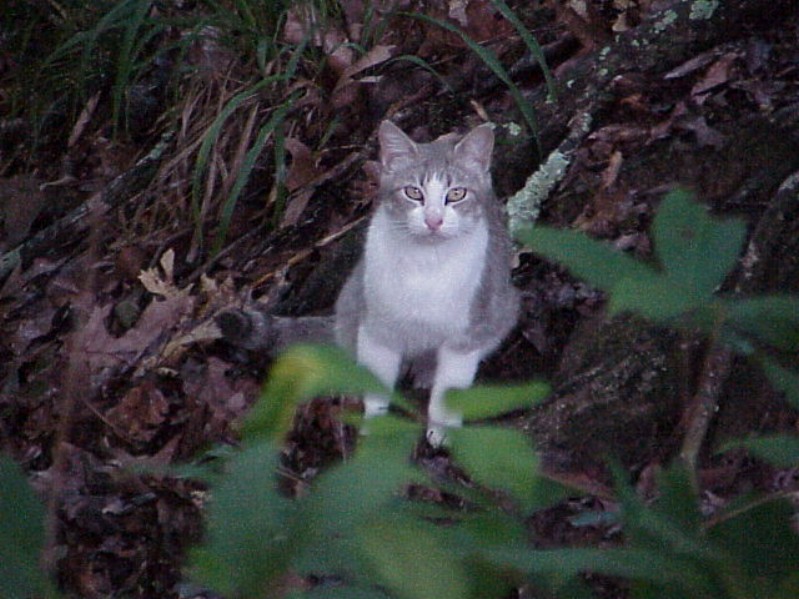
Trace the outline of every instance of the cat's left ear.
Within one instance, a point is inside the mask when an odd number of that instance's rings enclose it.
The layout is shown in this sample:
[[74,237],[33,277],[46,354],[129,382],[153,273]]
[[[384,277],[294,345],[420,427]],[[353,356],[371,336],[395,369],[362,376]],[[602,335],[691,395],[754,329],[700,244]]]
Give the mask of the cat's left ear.
[[388,171],[395,170],[400,167],[406,166],[411,162],[418,159],[418,149],[416,144],[400,129],[390,121],[386,120],[381,123],[378,132],[378,136],[380,144],[380,160],[383,168]]
[[494,144],[494,134],[491,125],[487,124],[483,124],[473,129],[456,144],[453,151],[455,159],[469,169],[477,170],[481,172],[487,172],[490,170],[492,153]]

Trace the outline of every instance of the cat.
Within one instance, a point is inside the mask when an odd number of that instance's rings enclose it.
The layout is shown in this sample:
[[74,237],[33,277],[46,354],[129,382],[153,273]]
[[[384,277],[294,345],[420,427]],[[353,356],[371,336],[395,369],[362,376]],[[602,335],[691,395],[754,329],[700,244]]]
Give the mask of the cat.
[[[481,360],[496,349],[518,320],[519,296],[510,279],[511,245],[501,205],[493,193],[490,169],[494,138],[490,125],[477,126],[459,140],[451,134],[429,143],[416,143],[387,119],[379,126],[380,176],[377,206],[369,225],[363,254],[336,301],[334,328],[336,342],[353,353],[359,363],[366,367],[390,389],[395,385],[404,362],[412,363],[423,386],[430,384],[427,437],[434,446],[444,443],[447,428],[461,426],[461,416],[445,407],[444,396],[447,389],[470,387]],[[370,394],[364,398],[366,418],[387,413],[388,398]]]

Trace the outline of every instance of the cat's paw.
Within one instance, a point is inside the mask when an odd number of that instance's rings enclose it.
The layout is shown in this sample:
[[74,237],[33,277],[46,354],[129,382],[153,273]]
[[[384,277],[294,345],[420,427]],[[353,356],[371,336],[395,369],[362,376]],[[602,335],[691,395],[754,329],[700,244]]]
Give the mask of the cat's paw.
[[385,398],[378,396],[367,395],[364,399],[364,415],[366,419],[386,415],[389,409],[389,401]]
[[460,428],[463,423],[462,414],[441,409],[443,410],[433,410],[429,415],[429,423],[426,436],[429,443],[436,448],[446,444],[447,438],[447,430],[453,428]]
[[375,417],[386,415],[389,410],[389,402],[385,398],[378,396],[373,396],[367,395],[364,399],[364,421],[360,427],[359,434],[363,436],[369,435],[370,431],[369,425],[367,421]]

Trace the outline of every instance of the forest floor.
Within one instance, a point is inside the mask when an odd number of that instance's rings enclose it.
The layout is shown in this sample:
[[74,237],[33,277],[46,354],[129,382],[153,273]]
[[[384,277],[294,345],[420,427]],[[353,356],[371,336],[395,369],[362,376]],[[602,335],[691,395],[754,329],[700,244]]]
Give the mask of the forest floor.
[[[36,63],[30,52],[0,45],[0,178],[2,278],[0,292],[0,449],[25,466],[38,490],[56,499],[49,555],[61,587],[81,597],[200,597],[200,592],[182,581],[187,548],[202,539],[206,487],[199,481],[139,470],[193,460],[212,445],[236,445],[242,420],[258,396],[272,357],[236,347],[222,339],[213,319],[223,310],[255,303],[276,314],[291,316],[328,314],[355,258],[375,188],[376,129],[382,119],[390,117],[419,142],[490,120],[497,124],[496,187],[503,199],[517,191],[568,131],[568,117],[552,130],[559,104],[545,101],[545,79],[514,28],[488,0],[383,3],[448,22],[497,55],[521,92],[540,112],[540,137],[534,142],[511,92],[458,34],[421,19],[378,14],[380,27],[367,20],[363,2],[350,0],[311,37],[301,11],[288,12],[276,36],[287,49],[305,43],[309,52],[293,65],[288,51],[262,66],[241,58],[223,32],[201,34],[178,58],[163,52],[130,86],[122,117],[116,112],[110,78],[91,80],[71,107],[53,100],[43,114],[32,109],[46,93],[36,87],[28,109],[19,98]],[[639,257],[652,254],[649,227],[660,197],[674,182],[689,185],[718,213],[742,216],[754,227],[778,183],[799,167],[796,130],[789,134],[769,116],[789,114],[799,124],[799,9],[788,17],[701,49],[665,69],[631,67],[615,81],[588,134],[578,140],[566,175],[543,207],[541,222],[581,229]],[[479,381],[548,380],[562,397],[586,370],[586,344],[602,322],[605,297],[553,264],[520,250],[513,279],[524,295],[522,321],[500,350],[480,368]],[[591,2],[583,15],[559,2],[508,3],[541,43],[558,85],[566,89],[574,66],[598,61],[604,47],[648,20],[658,2]],[[572,526],[572,517],[605,501],[608,477],[596,453],[616,438],[570,447],[556,439],[544,444],[552,477],[589,492],[529,518],[531,536],[540,547],[595,544],[617,533],[604,526]],[[353,450],[356,435],[338,417],[342,410],[359,411],[359,400],[313,400],[301,409],[286,444],[280,475],[287,493],[300,493],[320,471]],[[727,394],[748,399],[719,414],[713,438],[797,428],[796,416],[758,376],[740,377],[737,362]],[[649,425],[630,429],[620,442],[623,462],[645,488],[652,471],[679,447],[681,397]],[[747,490],[786,485],[785,473],[737,453],[703,462],[705,501],[725,501]],[[416,459],[446,476],[459,476],[446,453],[420,444]],[[264,76],[296,68],[277,90],[265,87],[251,93],[243,81],[257,72]],[[684,379],[696,381],[702,342],[683,341]],[[201,146],[223,106],[241,100],[206,150]],[[151,43],[166,47],[186,33],[177,23],[160,31]],[[625,596],[624,586],[597,579],[593,588],[603,597]],[[513,413],[507,424],[537,430],[530,414]],[[177,61],[192,65],[173,88]],[[799,291],[799,280],[778,281],[780,291]],[[240,180],[262,132],[266,142]],[[752,181],[762,186],[748,194],[735,194]],[[284,113],[272,130],[263,126],[282,109]],[[170,17],[193,10],[175,2]],[[347,42],[368,43],[360,57]],[[11,22],[0,25],[0,34],[10,38]],[[653,333],[654,345],[669,334]]]

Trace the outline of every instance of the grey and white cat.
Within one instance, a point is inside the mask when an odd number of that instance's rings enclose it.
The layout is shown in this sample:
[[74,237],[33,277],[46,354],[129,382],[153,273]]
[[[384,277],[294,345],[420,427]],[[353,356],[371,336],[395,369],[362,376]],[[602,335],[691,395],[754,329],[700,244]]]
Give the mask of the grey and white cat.
[[[480,361],[497,347],[517,321],[519,300],[510,280],[511,246],[501,205],[493,193],[490,170],[494,136],[489,125],[478,126],[460,140],[450,134],[428,144],[414,142],[392,123],[384,120],[379,129],[381,171],[378,204],[369,227],[363,256],[345,285],[335,306],[335,340],[356,355],[358,362],[370,369],[386,386],[393,387],[404,363],[412,362],[414,372],[432,373],[430,402],[428,410],[428,436],[434,445],[443,442],[445,427],[460,426],[461,416],[446,409],[443,395],[447,389],[471,386]],[[386,397],[366,396],[365,403],[366,417],[385,413],[389,404]]]

